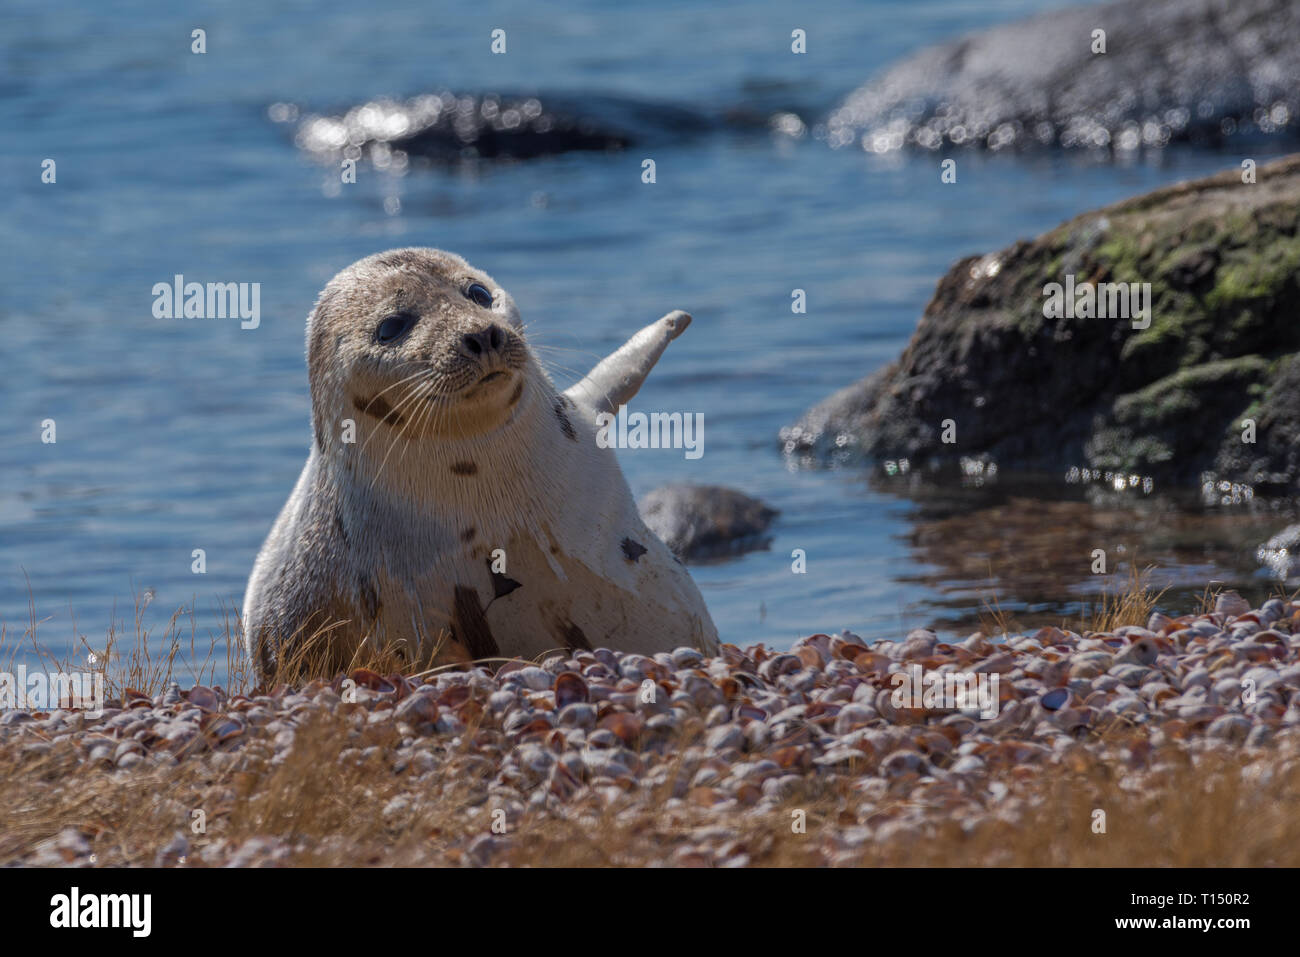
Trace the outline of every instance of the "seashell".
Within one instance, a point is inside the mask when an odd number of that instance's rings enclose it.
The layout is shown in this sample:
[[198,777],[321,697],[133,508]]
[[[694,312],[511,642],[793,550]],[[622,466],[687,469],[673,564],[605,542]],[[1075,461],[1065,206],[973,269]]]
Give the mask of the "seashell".
[[[830,635],[820,633],[798,639],[791,648],[791,653],[798,655],[805,661],[805,667],[811,667],[820,668],[825,662],[833,657],[832,650],[832,644],[834,640]],[[801,653],[806,650],[814,652],[815,656],[804,657]]]
[[1234,590],[1230,589],[1220,593],[1216,599],[1215,606],[1215,614],[1233,618],[1250,612],[1250,604]]
[[397,689],[386,679],[370,669],[362,668],[355,668],[348,676],[357,686],[379,693],[392,693]]
[[1055,688],[1046,692],[1040,696],[1039,701],[1043,708],[1049,711],[1055,711],[1059,710],[1067,705],[1071,696],[1069,691],[1064,688]]
[[439,716],[439,709],[434,694],[430,693],[410,694],[398,703],[394,710],[394,718],[419,727],[436,724]]
[[705,738],[705,746],[712,752],[723,752],[731,750],[741,751],[745,747],[746,740],[744,730],[738,723],[730,722],[711,729]]
[[[484,709],[483,705],[477,700],[473,698],[469,698],[460,704],[455,710],[456,717],[461,724],[468,725],[475,725],[481,722]],[[440,715],[439,720],[440,726],[445,717]],[[538,712],[545,715],[545,712]]]
[[502,728],[507,734],[521,739],[526,736],[537,733],[550,731],[553,727],[552,720],[549,712],[540,712],[521,708],[511,713],[503,724]]
[[508,682],[501,682],[505,684],[517,684],[534,691],[550,690],[553,686],[554,676],[539,667],[530,663],[521,668],[513,669],[507,673]]
[[875,693],[873,705],[878,714],[891,723],[896,723],[902,720],[902,712],[893,704],[893,690],[886,688],[880,688]]
[[719,646],[719,655],[729,667],[738,668],[744,667],[748,670],[753,670],[758,663],[758,659],[752,658],[732,643],[724,643]]
[[770,750],[766,756],[779,767],[784,770],[809,767],[811,763],[811,756],[808,747],[797,745],[787,745]]
[[947,735],[943,734],[936,730],[918,730],[912,740],[915,747],[919,752],[933,760],[937,756],[941,758],[951,754],[954,748],[954,741]]
[[242,720],[229,715],[215,715],[203,728],[203,733],[211,740],[214,745],[219,745],[237,738],[245,732],[245,726]]
[[1260,610],[1261,621],[1273,622],[1288,615],[1287,603],[1278,598],[1272,598],[1264,603]]
[[1037,630],[1031,637],[1035,641],[1042,647],[1063,643],[1068,640],[1065,632],[1054,626],[1044,626]]
[[1207,669],[1211,675],[1226,668],[1232,668],[1235,663],[1233,653],[1227,649],[1218,649],[1218,652],[1212,654],[1212,656],[1207,656]]
[[866,766],[867,761],[867,754],[853,747],[835,747],[813,760],[813,764],[819,767],[851,773]]
[[[721,788],[700,786],[691,788],[686,797],[689,803],[699,806],[709,807],[721,804],[728,800],[728,795]],[[682,851],[689,850],[683,847],[679,852],[679,858]]]
[[596,708],[587,702],[575,702],[560,709],[557,719],[558,727],[579,728],[590,730],[595,727],[597,719]]
[[1178,717],[1193,726],[1207,724],[1225,713],[1225,709],[1219,705],[1200,703],[1184,704],[1178,707]]
[[1166,685],[1157,685],[1154,690],[1149,693],[1150,700],[1155,707],[1163,707],[1167,701],[1175,700],[1179,694],[1172,688]]
[[1135,688],[1139,686],[1146,677],[1152,673],[1151,669],[1140,665],[1130,664],[1116,664],[1108,671],[1108,675],[1113,677],[1127,687]]
[[[729,675],[716,680],[715,685],[718,691],[726,701],[730,701],[742,694],[745,686],[739,681]],[[662,690],[664,686],[659,689]]]
[[970,673],[994,673],[1003,674],[1008,673],[1014,669],[1016,664],[1014,654],[1007,652],[999,652],[986,658],[976,665],[965,670]]
[[833,724],[835,716],[839,713],[842,706],[834,702],[818,699],[809,704],[804,713],[805,720],[813,721],[823,727]]
[[[507,675],[521,670],[529,666],[533,663],[524,659],[512,659],[499,665],[495,672],[495,677],[499,683]],[[617,668],[617,658],[605,649],[600,649],[610,660],[606,660],[598,654],[594,655],[603,666],[615,669]]]
[[629,746],[634,746],[644,727],[644,722],[638,715],[621,712],[612,712],[599,720],[599,726],[613,733],[625,744]]
[[556,707],[561,709],[573,703],[585,703],[589,700],[587,683],[578,673],[567,671],[555,676],[554,691]]
[[863,645],[845,643],[835,649],[838,658],[851,662],[855,662],[861,656],[870,652]]
[[924,773],[927,768],[927,763],[925,757],[917,751],[901,749],[890,754],[881,762],[880,769],[885,776],[895,778],[912,775],[918,775]]
[[688,647],[680,647],[671,652],[670,658],[675,668],[682,669],[699,667],[704,662],[704,656],[696,649]]
[[1159,612],[1153,612],[1150,616],[1147,623],[1146,628],[1150,632],[1158,634],[1164,633],[1168,629],[1178,626],[1176,620]]
[[436,702],[442,707],[453,709],[457,708],[469,699],[472,693],[470,688],[465,685],[454,685],[439,694]]
[[764,661],[759,665],[758,674],[764,679],[773,683],[781,675],[792,673],[803,667],[803,663],[796,655],[784,654],[778,654]]
[[1252,730],[1252,723],[1249,718],[1235,714],[1226,714],[1215,719],[1210,723],[1205,732],[1207,737],[1213,738],[1236,744],[1243,743]]
[[1254,634],[1253,639],[1256,643],[1271,644],[1277,645],[1285,649],[1288,643],[1288,636],[1276,630],[1270,628],[1258,632]]
[[394,673],[387,676],[385,680],[395,688],[395,701],[402,701],[410,695],[414,693],[417,687],[406,677],[398,673]]
[[815,647],[805,645],[796,649],[795,653],[805,668],[821,670],[825,664],[825,660],[822,655]]
[[880,717],[875,708],[863,703],[853,703],[842,708],[836,716],[834,724],[834,732],[838,735],[843,735],[868,725]]
[[1255,725],[1246,737],[1245,744],[1246,748],[1260,748],[1271,744],[1274,738],[1274,733],[1273,729],[1266,725]]
[[957,644],[957,647],[976,655],[983,657],[992,653],[995,647],[982,632],[976,632]]
[[186,700],[203,711],[208,712],[216,711],[220,706],[220,701],[213,689],[200,685],[196,685],[183,694]]
[[[1300,663],[1283,668],[1275,673],[1279,683],[1288,688],[1293,690],[1300,690]],[[1247,676],[1251,673],[1247,671]]]
[[1073,736],[1079,736],[1086,732],[1095,723],[1097,716],[1097,711],[1092,707],[1071,708],[1067,707],[1055,712],[1053,716],[1054,723],[1063,730]]
[[884,676],[893,663],[889,657],[869,650],[865,650],[854,658],[853,663],[861,673]]
[[893,659],[905,661],[922,658],[929,656],[938,642],[937,636],[932,632],[925,629],[913,629],[901,643],[894,644],[886,649],[885,653]]
[[1154,636],[1142,636],[1134,639],[1132,643],[1118,652],[1114,658],[1114,664],[1131,664],[1145,666],[1149,666],[1154,663],[1160,652]]

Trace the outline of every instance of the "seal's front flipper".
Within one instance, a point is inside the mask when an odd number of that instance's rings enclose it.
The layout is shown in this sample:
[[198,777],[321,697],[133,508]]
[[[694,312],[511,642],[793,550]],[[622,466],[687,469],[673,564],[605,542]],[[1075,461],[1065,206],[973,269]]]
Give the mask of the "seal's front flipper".
[[685,330],[691,321],[691,316],[684,311],[676,310],[643,328],[616,351],[597,364],[585,378],[565,391],[565,395],[577,403],[600,412],[617,413],[618,408],[634,396],[668,344]]

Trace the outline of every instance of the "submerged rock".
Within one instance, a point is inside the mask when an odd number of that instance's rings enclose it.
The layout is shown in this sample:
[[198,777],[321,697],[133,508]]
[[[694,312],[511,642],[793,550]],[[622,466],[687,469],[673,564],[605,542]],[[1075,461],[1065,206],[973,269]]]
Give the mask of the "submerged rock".
[[[831,144],[881,152],[911,146],[933,149],[972,145],[995,149],[1038,145],[1129,150],[1162,147],[1180,141],[1215,143],[1235,135],[1272,134],[1295,136],[1300,125],[1300,5],[1291,0],[1122,0],[1116,3],[1051,11],[919,51],[849,96],[829,118],[826,133]],[[1105,52],[1094,52],[1097,29],[1105,32]]]
[[1258,168],[1256,183],[1244,183],[1242,170],[1171,186],[1078,217],[1030,241],[1019,241],[999,252],[962,259],[942,278],[901,358],[828,398],[780,433],[786,451],[813,460],[906,459],[911,467],[995,462],[1002,468],[1099,478],[1105,475],[1126,485],[1242,483],[1246,488],[1294,492],[1300,485],[1300,328],[1294,316],[1300,288],[1300,155]]
[[765,547],[770,540],[764,533],[778,512],[759,501],[736,490],[720,486],[670,484],[651,491],[637,505],[648,527],[684,562],[722,558]]
[[369,160],[380,168],[405,164],[413,157],[443,164],[470,159],[526,159],[566,152],[620,150],[634,144],[703,131],[711,124],[704,115],[687,108],[613,96],[590,96],[580,99],[504,94],[466,95],[444,91],[403,100],[377,99],[354,106],[342,114],[330,116],[311,114],[299,118],[299,107],[281,102],[269,108],[272,120],[297,124],[295,142],[301,149],[328,161],[340,156]]

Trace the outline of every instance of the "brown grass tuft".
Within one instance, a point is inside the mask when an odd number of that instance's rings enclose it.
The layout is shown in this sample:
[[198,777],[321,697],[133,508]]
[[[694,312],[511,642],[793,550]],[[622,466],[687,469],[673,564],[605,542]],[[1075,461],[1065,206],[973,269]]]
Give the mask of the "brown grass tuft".
[[1129,565],[1129,577],[1121,592],[1103,592],[1099,601],[1081,623],[1083,631],[1103,633],[1111,632],[1118,627],[1135,625],[1145,627],[1160,600],[1167,589],[1156,590],[1148,583],[1155,566],[1148,566],[1141,570],[1135,561]]

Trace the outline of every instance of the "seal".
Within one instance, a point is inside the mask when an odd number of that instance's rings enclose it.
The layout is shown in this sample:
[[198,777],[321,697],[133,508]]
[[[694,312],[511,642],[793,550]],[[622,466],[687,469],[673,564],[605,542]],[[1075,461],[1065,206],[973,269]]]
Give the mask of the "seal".
[[313,441],[305,467],[256,560],[243,602],[244,647],[263,676],[308,647],[314,670],[330,674],[349,667],[365,648],[391,650],[413,664],[444,664],[505,656],[534,658],[551,651],[600,647],[649,654],[688,645],[713,654],[718,636],[701,595],[686,569],[643,522],[612,450],[597,443],[597,415],[614,412],[634,395],[668,344],[689,325],[690,315],[676,310],[644,328],[566,392],[558,392],[526,340],[518,309],[504,288],[454,254],[424,247],[373,254],[342,271],[324,287],[306,324]]

